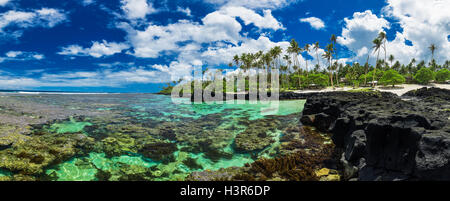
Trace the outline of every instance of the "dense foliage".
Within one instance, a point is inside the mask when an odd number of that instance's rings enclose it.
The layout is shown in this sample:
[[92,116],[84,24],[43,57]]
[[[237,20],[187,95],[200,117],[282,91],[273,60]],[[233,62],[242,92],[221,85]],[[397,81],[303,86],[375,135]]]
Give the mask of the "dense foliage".
[[427,84],[432,80],[434,79],[433,72],[428,68],[421,68],[416,74],[414,77],[415,80],[420,84]]
[[[228,66],[240,69],[239,73],[246,74],[251,70],[263,70],[278,69],[280,73],[280,79],[279,79],[281,90],[298,90],[315,88],[352,86],[356,88],[360,86],[376,86],[377,84],[390,85],[394,86],[402,83],[413,84],[427,84],[434,79],[438,82],[443,83],[450,78],[450,61],[447,60],[444,64],[440,65],[433,58],[428,63],[424,61],[417,61],[413,57],[408,65],[402,64],[398,61],[395,61],[395,56],[391,55],[387,58],[386,38],[385,33],[381,32],[372,42],[374,46],[364,65],[357,63],[338,63],[336,44],[336,37],[333,35],[330,39],[330,43],[324,47],[319,46],[318,42],[300,47],[298,42],[292,39],[288,48],[284,50],[278,46],[274,47],[266,52],[260,51],[252,53],[244,53],[240,55],[235,55]],[[306,56],[304,55],[314,56],[317,63],[313,64],[311,59],[300,63],[299,55]],[[369,64],[369,57],[376,56],[376,62],[375,66]],[[171,90],[170,85],[162,91],[166,92]],[[325,58],[325,63],[320,61],[320,57]],[[385,54],[383,60],[383,53],[380,57],[380,50]],[[248,80],[246,80],[246,89],[248,89]],[[326,53],[318,54],[323,49]],[[223,89],[226,91],[234,91],[231,89]],[[434,46],[434,50],[439,47]],[[267,82],[271,83],[270,78]]]
[[404,83],[406,79],[396,71],[392,69],[391,70],[385,71],[383,76],[381,77],[380,82],[382,84],[386,86],[387,85],[392,85],[394,88],[396,84],[402,84]]
[[450,80],[450,71],[447,69],[442,69],[437,72],[435,77],[437,82],[439,82],[443,83],[447,81],[448,80]]

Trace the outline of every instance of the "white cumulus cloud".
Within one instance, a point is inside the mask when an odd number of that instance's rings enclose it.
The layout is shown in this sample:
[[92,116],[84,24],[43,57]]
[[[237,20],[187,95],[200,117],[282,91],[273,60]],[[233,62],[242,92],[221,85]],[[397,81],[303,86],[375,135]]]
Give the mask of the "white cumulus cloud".
[[20,51],[10,51],[6,53],[6,56],[10,58],[15,58],[23,53]]
[[271,13],[271,10],[263,10],[263,16],[262,16],[258,14],[254,11],[243,7],[223,7],[219,12],[226,15],[233,17],[238,17],[240,18],[244,21],[245,25],[253,24],[257,27],[263,29],[274,29],[272,30],[284,29],[282,24],[276,19],[275,19]]
[[145,18],[148,14],[155,13],[157,10],[154,8],[152,3],[147,1],[148,0],[121,0],[122,5],[122,9],[126,15],[128,19],[132,20],[135,19],[140,19]]
[[[431,44],[435,44],[437,47],[435,54],[435,58],[438,63],[442,63],[449,59],[450,45],[448,38],[450,34],[450,0],[431,0],[427,1],[413,0],[387,0],[388,5],[383,9],[385,14],[389,17],[396,19],[400,25],[403,31],[396,34],[396,38],[388,43],[388,54],[392,54],[398,59],[404,63],[408,63],[412,59],[430,61],[431,59],[431,52],[428,48]],[[412,46],[406,45],[405,42],[407,40],[411,41]]]
[[177,7],[177,11],[183,13],[188,16],[193,16],[191,14],[191,10],[192,9],[188,8]]
[[300,0],[206,0],[206,2],[207,2],[218,5],[219,6],[240,6],[253,9],[277,9],[282,8],[294,3],[298,2]]
[[369,10],[363,12],[355,12],[351,18],[344,18],[345,25],[340,36],[337,37],[337,42],[342,45],[346,47],[357,55],[355,59],[362,63],[366,61],[367,53],[372,54],[372,42],[378,35],[382,31],[386,28],[390,28],[390,23],[386,19],[378,17]]
[[4,6],[9,2],[12,0],[0,0],[0,6]]
[[[0,14],[0,34],[8,36],[16,37],[16,38],[21,36],[24,28],[37,27],[51,28],[67,20],[66,14],[62,11],[57,9],[49,8],[40,8],[42,9],[35,10],[31,12],[11,10]],[[7,27],[13,27],[16,29],[12,30],[7,31],[3,30]]]
[[124,50],[129,48],[130,47],[126,44],[124,43],[108,42],[104,40],[101,42],[96,42],[98,41],[93,42],[91,47],[87,48],[84,48],[78,45],[72,45],[65,47],[63,47],[61,51],[57,53],[61,55],[78,56],[91,56],[97,58],[99,58],[105,56],[110,56],[121,52]]
[[[418,61],[424,60],[428,63],[431,59],[431,51],[427,48],[432,44],[436,45],[435,58],[437,62],[441,64],[449,59],[450,43],[448,38],[450,35],[450,9],[450,0],[432,0],[428,1],[414,0],[387,0],[387,5],[382,10],[382,16],[377,16],[370,11],[360,12],[354,13],[353,18],[345,18],[345,27],[343,28],[341,36],[338,37],[338,43],[347,47],[356,54],[355,60],[361,63],[365,63],[368,53],[371,57],[370,63],[375,63],[375,56],[372,50],[372,40],[376,37],[379,32],[389,30],[392,24],[397,24],[402,28],[395,33],[394,39],[386,41],[386,52],[387,56],[392,54],[400,63],[407,64],[414,58]],[[384,50],[381,50],[382,59],[384,59]]]
[[310,17],[306,18],[301,18],[300,21],[301,22],[309,23],[311,27],[317,30],[319,30],[325,28],[325,23],[320,19],[316,17]]
[[20,61],[37,60],[41,60],[45,58],[46,57],[42,54],[34,52],[16,51],[9,51],[7,52],[6,52],[4,57],[1,57],[0,55],[0,63],[6,61]]

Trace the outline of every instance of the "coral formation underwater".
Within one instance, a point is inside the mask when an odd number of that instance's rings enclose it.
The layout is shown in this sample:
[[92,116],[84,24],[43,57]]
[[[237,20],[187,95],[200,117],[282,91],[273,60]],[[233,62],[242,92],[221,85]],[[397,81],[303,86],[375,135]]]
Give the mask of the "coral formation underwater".
[[[171,181],[191,179],[193,174],[201,172],[217,173],[224,170],[236,170],[235,175],[227,179],[238,180],[247,177],[252,180],[288,179],[305,180],[316,179],[314,171],[324,168],[320,163],[323,157],[329,156],[328,152],[321,155],[313,150],[329,150],[322,147],[330,140],[320,134],[314,138],[299,130],[299,116],[305,100],[284,101],[279,104],[279,110],[273,110],[273,106],[267,103],[249,104],[205,104],[179,105],[173,104],[168,96],[145,94],[109,94],[105,95],[71,96],[43,95],[12,95],[0,97],[0,176],[0,180],[43,180],[76,181],[173,180]],[[285,162],[298,170],[287,171],[278,167]],[[303,155],[296,151],[306,148],[308,143],[312,144],[310,150],[303,150]]]

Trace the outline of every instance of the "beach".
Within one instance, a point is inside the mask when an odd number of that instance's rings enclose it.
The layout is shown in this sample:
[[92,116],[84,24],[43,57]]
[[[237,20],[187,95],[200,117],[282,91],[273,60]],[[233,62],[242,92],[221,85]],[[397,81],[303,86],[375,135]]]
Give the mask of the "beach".
[[[401,84],[403,85],[398,85],[393,88],[392,87],[376,86],[375,89],[380,91],[383,92],[388,92],[396,94],[397,96],[401,96],[408,92],[409,91],[416,90],[424,87],[429,88],[433,87],[450,90],[450,84],[432,84],[428,85],[408,84]],[[343,87],[336,87],[334,90],[332,87],[328,87],[324,89],[318,90],[297,90],[293,92],[295,93],[303,94],[308,93],[320,93],[324,92],[343,91],[348,91],[355,90],[354,88],[347,86]],[[371,89],[371,87],[366,87],[364,88],[357,88],[360,89]]]

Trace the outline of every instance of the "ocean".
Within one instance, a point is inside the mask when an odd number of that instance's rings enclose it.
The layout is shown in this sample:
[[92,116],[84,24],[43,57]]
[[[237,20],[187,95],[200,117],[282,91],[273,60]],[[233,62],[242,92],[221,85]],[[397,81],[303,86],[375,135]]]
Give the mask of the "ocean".
[[[298,126],[305,100],[251,103],[247,101],[230,101],[222,103],[206,103],[196,104],[183,100],[184,104],[175,104],[170,96],[150,94],[94,94],[47,92],[15,92],[0,94],[0,113],[3,117],[1,126],[5,132],[0,138],[0,144],[7,139],[11,142],[0,149],[0,157],[8,157],[7,161],[0,162],[0,177],[22,174],[44,180],[73,181],[118,180],[146,180],[165,181],[184,180],[190,173],[198,171],[214,171],[223,168],[242,167],[261,158],[273,158],[283,153],[280,147],[285,128]],[[22,133],[13,133],[20,127],[24,127]]]

